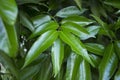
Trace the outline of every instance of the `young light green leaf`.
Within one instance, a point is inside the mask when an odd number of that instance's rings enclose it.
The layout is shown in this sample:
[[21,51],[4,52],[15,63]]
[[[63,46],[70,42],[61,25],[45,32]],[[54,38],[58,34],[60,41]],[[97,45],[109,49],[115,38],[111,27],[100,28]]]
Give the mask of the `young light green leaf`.
[[0,0],[1,3],[0,8],[0,16],[2,17],[3,21],[4,21],[8,24],[10,25],[14,25],[14,23],[15,23],[18,11],[17,6],[15,0]]
[[82,0],[74,0],[77,5],[81,10],[82,8]]
[[56,15],[57,16],[63,18],[73,15],[79,15],[84,13],[85,12],[84,8],[82,12],[82,9],[81,11],[75,6],[70,6],[65,8],[64,8],[57,12]]
[[43,24],[38,26],[35,30],[30,37],[31,38],[35,37],[42,34],[43,33],[48,30],[52,30],[53,28],[53,30],[57,29],[59,25],[55,22],[53,21],[49,21]]
[[85,46],[88,51],[98,55],[102,56],[104,51],[104,46],[96,43],[85,43]]
[[114,80],[120,80],[120,68],[119,68],[114,77]]
[[25,62],[23,67],[27,66],[29,64],[35,59],[39,56],[37,55],[39,55],[49,47],[51,46],[54,41],[55,41],[58,36],[58,32],[55,30],[50,30],[44,33],[39,37],[37,41],[35,41],[35,42],[30,49],[27,54],[26,59],[25,57]]
[[34,17],[31,18],[31,19],[33,22],[35,28],[36,28],[40,25],[51,20],[50,16],[46,15],[41,14],[43,15],[38,15]]
[[28,28],[29,30],[33,32],[34,30],[33,24],[32,21],[31,21],[29,16],[22,11],[20,11],[20,20],[21,24]]
[[114,47],[112,43],[110,43],[105,50],[103,58],[99,66],[99,73],[100,75],[99,80],[109,80],[112,76],[117,68],[118,63],[118,59],[116,55],[116,53],[115,55],[113,48],[114,50]]
[[81,32],[86,33],[84,34],[89,34],[89,32],[83,27],[82,27],[79,25],[75,23],[71,22],[66,22],[61,25],[63,30],[65,30],[73,33],[74,34],[81,34]]
[[114,45],[115,51],[117,54],[120,60],[120,41],[115,41]]
[[15,26],[7,25],[9,24],[4,24],[6,29],[9,40],[9,47],[10,53],[9,51],[9,56],[14,57],[16,57],[18,49],[18,42],[17,35],[16,31]]
[[68,59],[67,62],[67,68],[65,76],[65,80],[75,80],[79,67],[80,63],[82,59],[83,58],[73,52],[71,52],[71,54]]
[[84,60],[82,60],[79,66],[79,67],[76,79],[74,80],[92,80],[91,74],[90,67],[89,63]]
[[104,2],[105,4],[110,5],[116,8],[119,8],[120,10],[120,1],[118,0],[105,0]]
[[79,24],[81,26],[89,25],[90,24],[94,22],[96,21],[94,21],[89,19],[83,16],[78,16],[76,15],[72,16],[74,15],[70,16],[66,17],[68,18],[63,19],[61,23],[64,24],[62,23],[69,22],[73,22]]
[[52,47],[52,52],[51,53],[53,66],[54,77],[56,77],[56,76],[59,72],[61,68],[61,65],[63,61],[64,55],[64,46],[61,40],[60,39],[56,39]]
[[64,31],[60,31],[60,35],[59,33],[61,39],[67,44],[69,45],[74,52],[80,55],[86,60],[93,66],[94,66],[93,62],[92,62],[88,53],[85,47],[81,41],[76,37],[72,34]]
[[7,33],[7,32],[1,18],[0,19],[0,50],[1,50],[9,55],[10,50],[9,52],[10,43],[9,45],[9,39]]

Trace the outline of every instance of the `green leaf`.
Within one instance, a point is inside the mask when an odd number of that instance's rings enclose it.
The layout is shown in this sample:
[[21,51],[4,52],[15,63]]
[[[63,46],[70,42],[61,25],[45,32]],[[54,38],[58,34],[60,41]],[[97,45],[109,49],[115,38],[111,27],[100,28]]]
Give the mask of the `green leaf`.
[[21,24],[28,28],[29,30],[33,32],[34,30],[33,24],[32,21],[31,21],[29,16],[23,12],[21,10],[20,15],[20,20]]
[[86,43],[85,45],[87,50],[92,53],[99,55],[101,55],[102,57],[104,50],[104,46],[100,44],[94,43]]
[[75,80],[77,73],[77,72],[79,68],[80,63],[82,58],[78,55],[73,52],[71,52],[71,54],[68,59],[67,62],[67,67],[65,76],[65,80]]
[[74,0],[79,8],[82,9],[82,0]]
[[19,75],[18,70],[10,57],[4,53],[5,52],[0,51],[0,61],[9,71],[10,69],[10,72],[13,76],[14,74],[14,78],[15,76],[17,80],[19,80]]
[[120,1],[118,0],[105,0],[104,2],[105,4],[110,5],[116,8],[119,8],[120,10]]
[[73,15],[79,15],[84,13],[86,11],[84,9],[80,11],[76,6],[70,6],[65,8],[64,8],[57,12],[56,15],[57,16],[63,18]]
[[3,21],[4,21],[8,24],[10,25],[14,25],[14,23],[15,23],[18,11],[17,6],[15,0],[0,0],[1,3],[0,8],[0,16],[2,17]]
[[0,19],[0,50],[1,50],[9,55],[10,50],[9,52],[10,43],[9,45],[9,39],[7,33],[7,32],[1,18]]
[[120,68],[119,68],[114,77],[114,80],[120,80]]
[[52,52],[51,53],[53,66],[54,77],[58,74],[61,68],[61,65],[63,61],[64,55],[64,46],[61,40],[60,39],[56,39],[52,47]]
[[110,43],[105,50],[103,58],[99,66],[99,73],[100,75],[99,80],[109,80],[112,76],[117,68],[118,64],[118,59],[115,53],[114,52],[113,48],[114,50],[114,48],[112,43]]
[[120,60],[120,41],[115,41],[114,46],[116,52]]
[[66,17],[68,18],[63,19],[61,23],[64,24],[62,23],[69,22],[73,22],[79,24],[81,26],[89,25],[90,24],[94,22],[96,21],[94,21],[89,19],[83,16],[78,16],[76,15],[72,16],[74,15],[70,16]]
[[35,28],[36,28],[46,22],[50,21],[51,19],[49,15],[40,14],[42,15],[38,15],[36,16],[31,18],[31,19],[33,22]]
[[90,67],[89,63],[84,60],[82,60],[79,66],[78,72],[77,75],[76,80],[92,80]]
[[93,66],[95,65],[93,64],[86,49],[82,42],[76,37],[72,34],[67,32],[61,31],[60,32],[60,37],[65,43],[69,45],[74,52],[80,55],[86,60]]
[[51,46],[54,41],[55,41],[58,36],[58,32],[55,30],[50,30],[44,33],[39,37],[37,41],[35,41],[35,42],[30,49],[27,54],[26,59],[25,57],[25,62],[23,67],[27,66],[29,64],[35,59],[39,56],[37,55],[39,55],[49,47]]
[[65,23],[61,25],[62,29],[68,31],[69,32],[73,32],[71,33],[80,35],[81,33],[82,32],[86,34],[90,34],[89,33],[84,27],[82,27],[79,25],[75,23],[71,22],[65,22]]
[[55,22],[54,21],[50,21],[43,24],[38,26],[35,30],[30,37],[31,38],[35,37],[39,35],[40,35],[46,31],[50,30],[54,29],[53,30],[57,29],[59,25]]

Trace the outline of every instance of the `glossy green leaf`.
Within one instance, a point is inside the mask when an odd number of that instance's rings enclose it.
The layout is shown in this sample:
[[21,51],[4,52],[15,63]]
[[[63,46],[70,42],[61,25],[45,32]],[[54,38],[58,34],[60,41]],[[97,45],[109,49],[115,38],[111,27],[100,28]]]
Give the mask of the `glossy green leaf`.
[[82,9],[82,0],[74,0],[79,8]]
[[1,3],[0,8],[0,16],[2,17],[3,21],[4,21],[8,24],[10,25],[14,25],[14,23],[15,23],[18,11],[17,6],[15,0],[0,0]]
[[64,8],[57,12],[56,15],[57,16],[63,18],[73,15],[78,15],[83,14],[85,10],[81,11],[75,6],[71,6]]
[[48,30],[52,30],[53,28],[53,30],[57,29],[59,25],[55,22],[54,21],[51,21],[47,22],[37,27],[30,37],[31,38],[35,37],[42,34],[43,33]]
[[79,66],[79,67],[76,79],[74,80],[92,80],[90,67],[89,63],[84,60],[82,60]]
[[9,40],[9,46],[10,44],[9,49],[10,49],[9,56],[14,57],[16,57],[18,49],[18,42],[17,35],[16,31],[15,26],[11,26],[7,24],[5,24],[5,26]]
[[108,5],[110,5],[116,8],[119,8],[120,10],[120,1],[118,0],[105,0],[105,2],[104,3]]
[[67,22],[61,25],[63,30],[64,30],[74,33],[72,34],[76,34],[80,35],[81,33],[82,32],[86,34],[90,34],[89,33],[84,27],[82,27],[79,25],[72,22]]
[[9,52],[10,43],[9,45],[9,39],[7,33],[7,32],[1,18],[0,19],[0,50],[1,50],[9,55],[10,50]]
[[45,15],[41,14],[42,15],[38,15],[36,16],[31,18],[31,19],[33,22],[35,28],[36,28],[46,22],[50,21],[51,19],[49,15]]
[[99,73],[100,75],[99,80],[109,80],[112,76],[117,68],[118,63],[118,59],[116,55],[116,53],[115,55],[113,48],[114,50],[114,47],[112,43],[110,43],[105,50],[103,58],[99,66]]
[[64,46],[61,40],[60,39],[56,39],[52,47],[52,52],[51,53],[53,66],[54,77],[58,74],[61,68],[61,65],[63,61],[64,55]]
[[94,63],[96,68],[98,68],[99,65],[101,61],[101,57],[97,55],[91,54],[90,53],[90,57],[93,62]]
[[82,58],[78,55],[73,52],[72,52],[67,61],[67,67],[65,76],[65,80],[75,80],[77,73],[77,72],[79,68],[80,63]]
[[61,31],[60,32],[60,37],[65,43],[69,45],[74,52],[80,55],[86,60],[93,66],[95,65],[93,64],[86,49],[82,42],[76,37],[72,34],[67,32]]
[[15,76],[13,77],[17,77],[15,78],[19,80],[19,75],[18,70],[15,65],[11,58],[7,55],[1,51],[0,52],[0,61],[9,71],[10,69],[11,74]]
[[114,80],[120,80],[120,68],[119,68],[114,77]]
[[21,24],[28,28],[29,30],[33,32],[34,30],[33,24],[32,21],[31,21],[29,16],[23,12],[21,10],[20,15],[20,20]]
[[117,54],[120,60],[120,41],[115,41],[114,45],[115,51]]
[[73,22],[79,24],[81,26],[89,25],[90,24],[94,22],[94,21],[87,18],[83,16],[81,16],[73,15],[75,16],[71,15],[73,16],[68,16],[68,17],[62,20],[62,24],[66,22]]
[[100,44],[94,43],[86,43],[85,45],[87,50],[92,53],[99,55],[101,55],[102,57],[104,50],[104,46]]
[[37,41],[34,42],[34,43],[28,52],[26,58],[25,57],[25,62],[23,67],[27,66],[29,64],[35,59],[39,56],[37,55],[39,55],[49,47],[51,46],[54,41],[55,41],[58,36],[58,32],[55,30],[50,30],[44,33],[39,37]]

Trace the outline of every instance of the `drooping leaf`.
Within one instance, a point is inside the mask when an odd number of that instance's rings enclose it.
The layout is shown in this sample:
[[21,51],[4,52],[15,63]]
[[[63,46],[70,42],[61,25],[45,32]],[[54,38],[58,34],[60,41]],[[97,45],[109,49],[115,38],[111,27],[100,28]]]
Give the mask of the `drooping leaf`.
[[1,18],[0,19],[0,50],[1,50],[9,55],[10,50],[9,52],[10,43],[9,45],[9,39],[7,33],[7,32]]
[[74,34],[81,34],[81,32],[86,33],[84,34],[89,34],[89,32],[83,27],[82,27],[79,25],[72,22],[64,22],[66,23],[62,24],[62,29],[73,33]]
[[31,19],[33,22],[35,28],[36,28],[42,24],[51,20],[51,19],[49,15],[45,15],[41,14],[42,15],[38,15],[36,16],[31,18]]
[[14,75],[15,78],[19,80],[19,75],[18,70],[15,65],[11,58],[3,52],[1,50],[0,53],[0,61],[9,71],[10,69],[10,73],[13,75]]
[[80,55],[86,60],[93,66],[94,66],[94,65],[91,60],[89,55],[85,47],[81,41],[76,37],[72,34],[67,32],[61,31],[60,32],[60,37],[65,43],[69,45],[74,52]]
[[120,80],[120,68],[119,68],[114,77],[114,80]]
[[76,79],[74,80],[92,80],[90,67],[89,63],[84,60],[82,60],[79,66],[79,67]]
[[94,22],[94,21],[87,18],[83,16],[72,15],[70,16],[66,17],[68,18],[63,19],[61,23],[64,24],[62,23],[69,22],[73,22],[79,24],[81,26],[89,25],[90,24]]
[[85,12],[84,8],[81,12],[76,6],[70,6],[65,8],[64,8],[57,12],[56,15],[57,16],[63,18],[73,15],[79,15],[84,13]]
[[82,0],[74,0],[79,8],[82,9]]
[[1,3],[0,8],[0,16],[2,17],[3,21],[4,21],[8,24],[10,25],[14,25],[14,23],[15,23],[18,11],[17,6],[15,0],[0,0]]
[[116,52],[120,60],[120,41],[115,41],[114,46]]
[[110,5],[116,8],[119,8],[120,10],[120,1],[118,0],[105,0],[104,2],[105,4]]
[[77,72],[79,68],[80,63],[82,58],[78,55],[73,52],[72,52],[67,61],[67,67],[65,76],[65,80],[75,80],[77,73]]
[[104,50],[104,46],[96,43],[86,43],[85,45],[87,50],[90,52],[95,53],[93,54],[101,55],[102,57]]
[[64,46],[61,40],[60,39],[56,39],[52,47],[52,52],[51,53],[53,66],[54,77],[58,74],[61,68],[61,65],[63,61],[64,55]]
[[112,43],[110,43],[107,47],[104,52],[104,55],[102,60],[99,66],[99,73],[100,75],[99,80],[109,80],[112,76],[117,68],[118,63],[118,59],[115,53],[114,52],[114,47]]
[[52,44],[56,39],[58,35],[58,32],[55,30],[50,30],[44,33],[39,37],[37,41],[35,41],[35,42],[30,49],[27,54],[24,65],[23,67],[27,66],[29,64],[35,59],[36,59],[38,55],[39,55],[45,50],[52,45]]
[[32,21],[31,21],[29,16],[22,11],[20,13],[20,20],[21,24],[28,28],[29,30],[33,32],[34,30],[33,24]]
[[53,30],[57,29],[59,25],[55,22],[54,21],[51,21],[47,22],[43,24],[38,26],[35,30],[30,37],[31,38],[35,37],[42,34],[43,33],[48,30],[52,30],[53,28]]

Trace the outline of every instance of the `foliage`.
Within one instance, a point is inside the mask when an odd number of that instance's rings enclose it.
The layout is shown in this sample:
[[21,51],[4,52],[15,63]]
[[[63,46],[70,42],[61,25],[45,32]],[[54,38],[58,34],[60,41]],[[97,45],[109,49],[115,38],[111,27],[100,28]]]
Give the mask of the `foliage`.
[[120,80],[120,34],[120,0],[0,0],[1,4],[0,9],[0,68],[0,79],[5,80],[114,80]]

